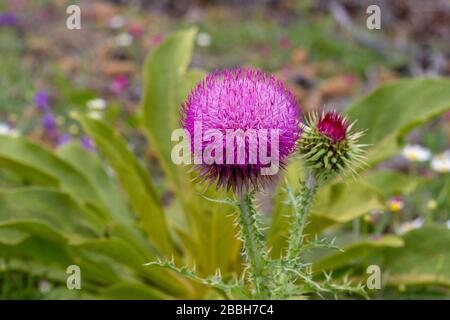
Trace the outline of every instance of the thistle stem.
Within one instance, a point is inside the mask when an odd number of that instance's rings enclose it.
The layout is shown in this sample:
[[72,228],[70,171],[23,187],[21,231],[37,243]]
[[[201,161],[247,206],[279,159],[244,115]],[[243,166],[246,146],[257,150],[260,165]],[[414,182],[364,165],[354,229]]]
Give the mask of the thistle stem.
[[287,254],[287,259],[290,261],[294,260],[300,255],[302,244],[304,230],[310,211],[311,206],[317,190],[317,183],[313,173],[311,171],[306,182],[302,183],[299,199],[295,199],[294,195],[290,194],[291,202],[293,202],[294,210],[290,229],[290,233]]
[[[296,196],[290,187],[288,191],[289,200],[292,206],[293,210],[292,218],[290,228],[290,234],[288,242],[288,248],[286,254],[286,259],[289,268],[295,270],[298,259],[302,250],[302,245],[304,229],[309,215],[311,205],[317,190],[317,183],[315,177],[314,172],[309,172],[308,177],[306,182],[302,182],[299,196]],[[285,298],[286,290],[291,279],[290,274],[285,270],[283,270],[278,280],[278,288],[280,288],[280,298]]]
[[258,226],[258,221],[256,217],[256,212],[253,207],[252,200],[252,196],[246,192],[243,192],[239,197],[240,221],[243,244],[246,259],[250,269],[251,278],[253,283],[256,294],[256,298],[261,299],[267,298],[267,292],[268,294],[267,285],[265,279],[265,267],[267,263],[265,256],[266,252],[264,246],[261,233]]

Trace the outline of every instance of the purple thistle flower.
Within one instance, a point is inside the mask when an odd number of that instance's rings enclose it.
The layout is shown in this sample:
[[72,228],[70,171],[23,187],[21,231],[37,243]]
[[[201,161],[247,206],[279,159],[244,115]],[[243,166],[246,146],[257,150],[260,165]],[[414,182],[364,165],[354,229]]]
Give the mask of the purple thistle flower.
[[348,124],[344,117],[337,113],[333,111],[334,112],[329,112],[322,114],[318,122],[317,127],[320,133],[328,137],[335,143],[346,139],[346,135]]
[[44,91],[37,91],[34,97],[34,103],[37,108],[40,112],[46,112],[50,110],[50,108],[49,95]]
[[[191,139],[191,149],[195,151],[195,142],[199,137],[195,137],[195,128],[197,123],[201,123],[201,149],[203,155],[208,143],[204,143],[206,131],[211,130],[220,131],[225,137],[228,130],[253,130],[263,132],[265,136],[258,136],[256,153],[260,155],[260,148],[265,144],[264,150],[267,156],[271,156],[273,150],[278,157],[279,164],[283,167],[285,159],[293,150],[300,133],[300,127],[299,106],[297,100],[281,81],[258,70],[248,68],[244,69],[238,68],[233,70],[217,71],[209,74],[189,95],[186,101],[182,106],[181,126],[188,132]],[[195,167],[200,171],[200,178],[204,181],[209,180],[211,184],[217,181],[216,187],[241,191],[244,185],[248,190],[251,183],[255,189],[264,185],[271,180],[271,175],[262,175],[260,169],[270,167],[259,159],[255,162],[249,161],[252,153],[249,138],[244,136],[245,157],[243,162],[228,163],[227,151],[234,154],[236,160],[238,145],[234,140],[230,143],[233,150],[229,151],[227,138],[223,139],[223,146],[218,155],[224,161],[207,164],[203,162]],[[275,149],[276,145],[271,141],[270,130],[276,130],[278,134],[278,155]]]
[[83,136],[85,137],[80,138],[80,145],[85,149],[88,151],[93,152],[96,150],[93,141],[87,136]]
[[0,26],[18,26],[19,24],[19,19],[15,14],[6,12],[7,13],[1,13],[0,16]]

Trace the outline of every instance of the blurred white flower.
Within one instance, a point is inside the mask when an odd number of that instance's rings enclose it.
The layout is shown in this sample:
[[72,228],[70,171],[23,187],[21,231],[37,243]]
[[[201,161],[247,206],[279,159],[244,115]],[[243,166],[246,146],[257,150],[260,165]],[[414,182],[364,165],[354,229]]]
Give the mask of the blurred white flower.
[[446,223],[448,229],[450,229],[450,221],[449,219]]
[[115,42],[116,40],[116,45],[122,47],[127,47],[131,45],[133,41],[133,37],[128,33],[124,32],[116,36]]
[[50,292],[52,288],[52,284],[46,280],[40,280],[38,284],[38,289],[40,293],[45,294],[49,293]]
[[10,130],[9,125],[8,125],[4,123],[0,123],[0,135],[8,135]]
[[100,98],[95,98],[97,99],[92,99],[88,101],[87,102],[87,107],[91,110],[103,110],[105,109],[107,104],[105,100]]
[[211,37],[209,34],[202,32],[200,32],[197,37],[197,45],[198,45],[202,47],[206,47],[210,45],[211,43]]
[[431,211],[435,210],[436,209],[438,205],[436,201],[432,199],[428,201],[427,204],[427,208]]
[[0,123],[0,135],[4,135],[13,137],[17,137],[20,136],[20,133],[16,130],[10,127],[8,124],[4,123]]
[[380,209],[375,209],[373,210],[372,210],[368,213],[371,215],[375,215],[375,216],[384,214],[384,211]]
[[124,17],[120,15],[117,15],[112,18],[111,18],[109,26],[114,29],[118,29],[123,27],[125,23],[125,21]]
[[446,151],[433,157],[431,161],[431,168],[435,171],[441,173],[446,173],[450,172],[450,149]]
[[91,111],[87,113],[88,117],[95,119],[102,119],[103,117],[103,112],[94,110],[95,111]]
[[106,174],[107,172],[108,176],[113,177],[115,177],[115,173],[114,168],[113,170],[110,166],[106,166]]
[[419,217],[420,218],[417,218],[412,221],[407,222],[403,223],[397,228],[396,232],[401,235],[402,235],[412,230],[421,228],[424,223],[424,219]]
[[419,145],[407,145],[403,148],[402,153],[403,157],[407,159],[408,161],[413,162],[423,162],[429,160],[431,156],[431,151]]

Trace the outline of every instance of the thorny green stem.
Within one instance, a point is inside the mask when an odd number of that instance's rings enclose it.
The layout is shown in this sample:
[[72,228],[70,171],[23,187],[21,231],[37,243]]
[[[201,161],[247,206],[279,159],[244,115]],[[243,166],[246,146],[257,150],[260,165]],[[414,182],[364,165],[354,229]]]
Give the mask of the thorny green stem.
[[317,190],[317,183],[313,173],[309,173],[306,183],[302,183],[299,199],[290,199],[294,200],[294,204],[297,204],[293,211],[293,215],[291,224],[289,240],[287,252],[287,259],[292,260],[296,259],[299,255],[301,251],[304,230],[309,214],[311,206]]
[[268,294],[267,284],[265,280],[265,268],[266,264],[264,243],[262,242],[257,224],[256,212],[252,206],[252,198],[247,192],[243,192],[239,197],[240,221],[243,244],[246,259],[250,269],[251,278],[255,289],[257,299],[262,299],[267,298]]
[[[296,268],[295,263],[298,259],[302,250],[303,235],[305,226],[309,215],[310,209],[318,187],[314,172],[309,172],[306,182],[302,182],[300,192],[298,198],[291,190],[288,194],[290,203],[292,204],[293,211],[290,229],[290,234],[288,242],[288,248],[286,254],[286,260],[293,266],[289,266],[294,269]],[[285,269],[279,277],[279,282],[278,286],[281,290],[281,298],[284,298],[287,286],[291,280],[291,278]]]

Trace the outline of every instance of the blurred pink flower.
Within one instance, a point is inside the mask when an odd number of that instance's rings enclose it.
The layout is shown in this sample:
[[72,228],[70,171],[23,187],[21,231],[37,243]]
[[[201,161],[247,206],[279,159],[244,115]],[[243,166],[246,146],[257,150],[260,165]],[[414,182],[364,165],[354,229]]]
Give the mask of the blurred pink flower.
[[144,27],[140,24],[136,23],[132,23],[134,24],[131,24],[128,31],[134,38],[138,38],[142,36],[144,32]]
[[282,49],[286,50],[290,48],[291,46],[291,42],[289,38],[287,37],[282,37],[279,41],[279,45]]
[[124,75],[119,75],[114,78],[112,83],[111,85],[111,89],[114,93],[119,94],[123,92],[127,89],[129,85],[129,81],[127,77]]
[[444,114],[444,118],[446,121],[450,121],[450,111],[449,111],[445,113]]
[[150,40],[150,44],[153,46],[157,46],[163,41],[164,37],[165,36],[161,33],[156,33],[158,34],[153,35]]

